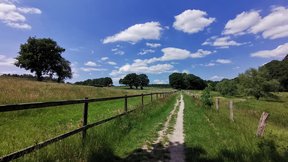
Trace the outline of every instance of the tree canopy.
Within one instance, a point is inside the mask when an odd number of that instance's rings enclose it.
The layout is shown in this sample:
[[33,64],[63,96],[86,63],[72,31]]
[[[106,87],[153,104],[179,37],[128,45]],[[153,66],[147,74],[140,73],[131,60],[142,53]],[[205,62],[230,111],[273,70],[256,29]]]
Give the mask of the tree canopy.
[[48,75],[53,76],[54,74],[58,76],[58,80],[59,82],[65,79],[66,78],[72,78],[72,73],[70,65],[70,62],[63,58],[61,55],[65,50],[65,49],[59,46],[55,41],[50,38],[43,38],[29,37],[26,43],[20,45],[20,49],[19,54],[16,58],[16,63],[14,64],[18,67],[23,68],[27,70],[29,70],[33,73],[35,72],[38,81],[42,80],[43,76],[44,75]]
[[106,77],[104,78],[90,79],[83,81],[79,82],[75,82],[75,84],[80,85],[86,85],[100,87],[105,87],[112,86],[113,84],[113,82],[111,78],[110,77]]
[[182,73],[171,73],[173,74],[169,75],[169,83],[171,86],[172,87],[176,89],[192,89],[201,90],[205,88],[207,86],[204,80],[197,76],[192,74]]
[[130,89],[132,89],[134,85],[137,90],[139,86],[140,86],[142,90],[144,86],[148,86],[149,82],[149,79],[147,75],[145,74],[141,74],[137,75],[136,73],[129,73],[131,74],[127,74],[124,78],[119,80],[119,84],[124,84],[130,87]]

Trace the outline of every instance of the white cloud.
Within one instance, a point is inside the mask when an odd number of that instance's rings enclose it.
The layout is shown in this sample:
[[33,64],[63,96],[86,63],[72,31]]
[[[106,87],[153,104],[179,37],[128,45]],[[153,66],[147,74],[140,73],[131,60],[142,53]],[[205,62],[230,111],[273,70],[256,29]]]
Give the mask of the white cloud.
[[0,66],[16,66],[13,64],[17,61],[13,58],[8,58],[8,57],[4,55],[0,55]]
[[24,14],[40,14],[42,13],[40,9],[36,8],[24,7],[17,7],[14,3],[13,5],[13,1],[1,1],[0,4],[0,21],[8,26],[13,27],[11,28],[25,29],[29,29],[33,28],[28,24],[26,18]]
[[161,47],[161,44],[157,43],[146,43],[146,46],[153,48]]
[[190,71],[185,69],[181,72],[184,73],[189,74],[190,72]]
[[204,66],[209,67],[215,66],[216,64],[211,62],[209,63],[204,65]]
[[97,71],[107,71],[107,69],[99,68],[85,68],[83,67],[79,69],[81,69],[81,70],[86,72]]
[[216,52],[217,51],[209,51],[201,49],[198,49],[197,52],[191,54],[190,56],[193,58],[201,58]]
[[219,81],[223,79],[224,77],[216,75],[215,75],[210,78],[210,79],[214,81]]
[[173,65],[167,64],[158,64],[149,66],[148,64],[143,63],[135,61],[131,64],[127,64],[121,67],[117,70],[113,70],[110,74],[110,75],[115,76],[123,74],[132,73],[141,73],[145,72],[147,74],[159,74],[167,72],[170,72],[174,67]]
[[146,22],[148,23],[140,24],[136,24],[112,36],[110,36],[104,39],[103,42],[104,44],[122,41],[124,42],[137,43],[138,41],[145,40],[156,40],[160,39],[162,28],[159,22]]
[[243,43],[239,43],[233,40],[232,41],[230,36],[226,36],[224,37],[214,37],[208,38],[204,43],[203,41],[202,45],[208,45],[220,48],[229,48],[229,46],[238,46],[243,45],[249,43],[247,42]]
[[102,57],[101,60],[104,61],[108,60],[110,58],[106,57]]
[[117,63],[112,61],[111,61],[106,62],[110,65],[117,65]]
[[154,53],[155,51],[156,50],[148,49],[144,49],[137,54],[139,55],[145,55],[150,53]]
[[222,64],[228,64],[232,63],[232,61],[228,59],[217,59],[216,62]]
[[167,48],[162,49],[162,51],[164,54],[160,59],[160,61],[164,61],[177,60],[182,60],[188,58],[190,56],[191,52],[185,49],[176,48],[172,47],[169,47]]
[[237,15],[233,20],[229,20],[225,26],[225,28],[223,32],[223,34],[227,35],[230,34],[241,35],[247,33],[247,30],[251,27],[258,23],[261,19],[261,16],[259,15],[259,11],[251,11],[249,12],[242,12],[242,13]]
[[84,65],[93,67],[100,66],[99,64],[98,66],[95,62],[91,61],[89,61],[84,64]]
[[266,39],[266,38],[273,39],[288,37],[288,8],[282,7],[275,7],[277,8],[273,8],[270,14],[265,17],[257,24],[251,28],[251,32],[255,34],[258,33],[262,32],[262,36]]
[[118,48],[114,48],[110,50],[116,55],[124,55],[126,53]]
[[251,54],[252,57],[256,57],[269,58],[278,57],[276,58],[281,58],[285,57],[288,53],[288,43],[284,43],[286,44],[279,45],[277,48],[270,50],[264,50],[256,52]]
[[187,10],[176,16],[175,17],[175,22],[173,23],[173,27],[177,30],[179,30],[189,34],[196,33],[203,30],[204,28],[208,26],[215,21],[215,18],[207,18],[207,13],[204,11],[198,10],[194,10],[194,9],[192,10]]
[[156,79],[152,82],[155,84],[168,84],[168,80],[162,80]]

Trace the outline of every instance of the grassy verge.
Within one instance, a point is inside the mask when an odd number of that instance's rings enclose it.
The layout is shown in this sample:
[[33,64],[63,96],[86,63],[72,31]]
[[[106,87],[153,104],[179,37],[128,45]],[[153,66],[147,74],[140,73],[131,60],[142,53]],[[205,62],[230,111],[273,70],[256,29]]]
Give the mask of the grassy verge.
[[[279,120],[287,120],[287,117],[282,119],[280,114],[276,115],[275,111],[268,109],[272,114],[281,119],[269,119],[265,135],[263,138],[256,138],[255,135],[259,118],[265,104],[268,105],[263,101],[257,101],[258,104],[262,103],[262,107],[259,105],[255,106],[255,100],[249,100],[243,105],[242,100],[234,99],[236,103],[234,111],[235,122],[231,122],[229,119],[228,100],[231,99],[221,98],[219,113],[214,110],[203,108],[195,101],[191,99],[193,98],[186,95],[184,97],[185,104],[184,117],[185,143],[187,161],[249,161],[253,162],[262,161],[288,161],[288,143],[286,139],[288,138],[287,129]],[[245,108],[248,105],[253,105],[253,102],[255,107]],[[282,110],[282,114],[287,113],[287,109]],[[274,107],[273,103],[269,103],[270,107]]]
[[169,113],[173,108],[176,99],[176,95],[166,98],[145,106],[144,110],[139,109],[133,113],[97,127],[88,130],[88,135],[87,140],[83,146],[80,134],[76,135],[57,143],[51,145],[17,160],[15,161],[135,161],[128,156],[134,153],[147,141],[154,137],[159,127],[159,123],[163,123]]

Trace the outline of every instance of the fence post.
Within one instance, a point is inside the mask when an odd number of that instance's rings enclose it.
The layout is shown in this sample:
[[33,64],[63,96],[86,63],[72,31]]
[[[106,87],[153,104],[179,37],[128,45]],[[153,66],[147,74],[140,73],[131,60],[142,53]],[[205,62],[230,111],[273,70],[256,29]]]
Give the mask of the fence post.
[[141,96],[142,100],[142,110],[144,107],[144,96],[142,92]]
[[264,132],[266,124],[266,120],[268,119],[269,115],[269,113],[265,112],[263,112],[259,121],[259,123],[256,134],[257,137],[262,137],[264,134]]
[[216,101],[216,110],[218,113],[219,109],[219,98],[217,96]]
[[156,93],[156,100],[158,100],[158,93]]
[[125,99],[124,108],[125,113],[127,113],[128,109],[128,106],[127,95],[125,95]]
[[234,122],[233,108],[233,102],[231,99],[229,103],[230,115],[230,120]]
[[153,93],[151,93],[151,102],[152,104],[153,97]]
[[[83,126],[82,124],[83,127],[87,125],[88,111],[88,99],[89,98],[85,97],[84,107],[83,112]],[[84,141],[86,137],[86,130],[85,128],[82,132],[82,140]]]

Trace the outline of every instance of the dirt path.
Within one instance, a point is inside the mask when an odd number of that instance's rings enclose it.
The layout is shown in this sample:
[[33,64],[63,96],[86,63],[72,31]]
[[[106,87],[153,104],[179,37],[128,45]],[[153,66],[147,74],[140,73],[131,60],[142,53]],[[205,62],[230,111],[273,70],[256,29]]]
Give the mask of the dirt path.
[[184,111],[184,107],[185,107],[183,99],[183,95],[181,94],[180,104],[178,113],[177,115],[176,124],[175,124],[173,133],[170,135],[169,136],[169,141],[170,145],[169,146],[170,158],[170,162],[183,162],[185,161],[184,142],[183,123]]

